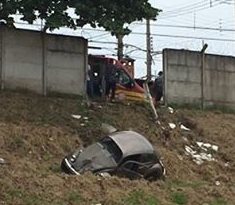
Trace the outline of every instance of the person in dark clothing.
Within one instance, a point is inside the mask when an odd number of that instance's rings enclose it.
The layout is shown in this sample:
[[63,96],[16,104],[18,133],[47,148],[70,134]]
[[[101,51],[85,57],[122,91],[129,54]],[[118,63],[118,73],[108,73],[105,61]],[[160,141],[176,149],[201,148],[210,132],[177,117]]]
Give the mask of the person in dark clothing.
[[94,93],[93,82],[93,74],[91,68],[90,64],[89,66],[88,64],[87,79],[87,93],[90,98],[94,97]]
[[117,79],[117,69],[115,65],[111,64],[109,64],[106,68],[105,76],[106,86],[106,96],[109,100],[110,92],[111,90],[111,95],[110,100],[114,100],[115,96],[116,87]]
[[160,101],[163,95],[163,73],[161,70],[158,74],[158,75],[154,82],[154,94],[155,104]]

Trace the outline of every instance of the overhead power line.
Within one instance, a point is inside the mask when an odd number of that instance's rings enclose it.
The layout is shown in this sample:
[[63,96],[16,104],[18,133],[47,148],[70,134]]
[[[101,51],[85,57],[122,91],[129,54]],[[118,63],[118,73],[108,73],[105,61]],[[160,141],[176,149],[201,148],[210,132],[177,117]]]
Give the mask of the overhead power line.
[[[151,24],[151,26],[162,27],[167,27],[171,28],[169,27],[175,28],[190,29],[208,30],[215,31],[231,32],[235,32],[235,29],[224,29],[212,27],[209,27],[195,26],[196,27],[192,26],[179,25],[163,24]],[[133,23],[136,24],[145,26],[144,25],[146,24],[140,23]]]
[[170,11],[160,14],[158,18],[160,19],[164,19],[176,17],[192,13],[192,12],[196,12],[206,10],[219,5],[224,4],[224,2],[231,1],[229,0],[225,1],[225,0],[222,1],[214,0],[214,3],[212,4],[207,3],[209,2],[205,2],[197,6],[189,7],[189,8],[176,11]]
[[[155,36],[163,37],[176,38],[192,39],[204,40],[217,41],[231,42],[235,42],[235,40],[234,39],[218,38],[201,37],[191,36],[176,35],[160,34],[153,34],[153,33],[150,35]],[[145,35],[145,34],[138,32],[134,32],[131,34],[140,35]]]

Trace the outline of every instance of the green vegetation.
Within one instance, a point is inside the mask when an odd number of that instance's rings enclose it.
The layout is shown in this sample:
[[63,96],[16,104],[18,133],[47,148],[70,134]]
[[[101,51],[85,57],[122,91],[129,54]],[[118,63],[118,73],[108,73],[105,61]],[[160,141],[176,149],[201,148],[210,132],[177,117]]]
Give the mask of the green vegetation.
[[128,197],[125,198],[122,202],[123,205],[144,205],[142,204],[147,205],[156,205],[160,204],[158,200],[153,196],[148,194],[149,193],[145,193],[141,190],[136,190],[138,191],[134,191],[129,194]]
[[173,202],[178,205],[186,205],[188,200],[186,195],[184,193],[180,192],[174,192],[173,194],[172,192],[171,198],[172,202]]

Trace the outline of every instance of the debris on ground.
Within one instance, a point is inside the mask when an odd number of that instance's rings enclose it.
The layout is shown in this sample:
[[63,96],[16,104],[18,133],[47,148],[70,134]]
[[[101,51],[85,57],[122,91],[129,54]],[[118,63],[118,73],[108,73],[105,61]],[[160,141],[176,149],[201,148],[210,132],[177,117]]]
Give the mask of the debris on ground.
[[2,158],[0,158],[0,165],[2,165],[6,164],[6,161]]
[[104,123],[102,123],[101,127],[102,131],[108,134],[109,134],[113,133],[117,131],[117,129],[111,125]]
[[219,186],[221,183],[218,181],[215,182],[216,186]]
[[197,145],[204,150],[207,151],[207,149],[211,149],[217,152],[219,148],[217,145],[213,145],[209,143],[197,142]]
[[171,129],[175,129],[176,127],[177,126],[173,123],[168,123],[168,124]]
[[169,113],[173,114],[174,113],[174,109],[172,107],[168,107],[168,109]]
[[191,130],[182,124],[180,126],[181,129],[186,131],[190,131]]
[[186,145],[185,147],[186,155],[190,155],[193,159],[193,160],[196,164],[200,165],[205,161],[216,161],[214,157],[212,156],[211,152],[212,150],[216,152],[217,152],[219,147],[215,145],[209,144],[211,143],[196,142],[197,146],[201,149],[199,150],[194,146],[191,145],[191,146]]
[[90,118],[87,117],[83,117],[84,120],[88,120]]
[[80,115],[72,115],[74,114],[70,115],[74,118],[79,120],[79,118],[80,120],[82,116]]

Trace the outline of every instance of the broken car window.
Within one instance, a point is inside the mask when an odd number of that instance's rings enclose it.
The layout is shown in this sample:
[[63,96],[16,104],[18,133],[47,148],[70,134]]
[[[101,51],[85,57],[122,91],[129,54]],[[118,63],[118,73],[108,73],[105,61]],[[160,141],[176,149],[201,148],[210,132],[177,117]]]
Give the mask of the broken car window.
[[111,138],[107,137],[106,137],[104,138],[100,141],[100,143],[103,147],[104,145],[104,148],[108,150],[108,151],[112,156],[116,162],[116,163],[120,162],[120,161],[122,157],[122,153],[120,149],[117,145]]

